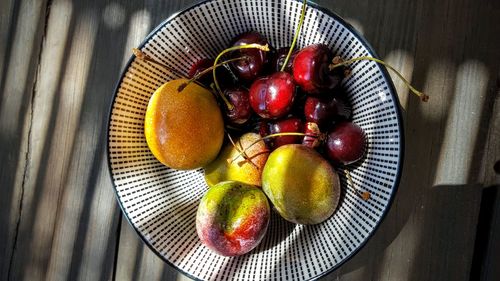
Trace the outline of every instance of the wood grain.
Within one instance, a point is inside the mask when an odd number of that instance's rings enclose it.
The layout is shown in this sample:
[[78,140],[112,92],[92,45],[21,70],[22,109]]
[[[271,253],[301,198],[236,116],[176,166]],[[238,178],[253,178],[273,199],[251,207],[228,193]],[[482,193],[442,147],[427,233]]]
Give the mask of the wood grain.
[[[499,42],[495,34],[498,30],[493,21],[500,16],[497,1],[484,1],[476,5],[471,1],[386,1],[369,6],[353,7],[347,3],[347,17],[353,17],[362,25],[367,27],[364,34],[384,58],[395,54],[403,54],[401,64],[412,69],[412,83],[432,97],[426,105],[409,95],[406,89],[397,87],[405,112],[406,144],[404,173],[396,199],[390,212],[378,231],[364,249],[337,272],[325,278],[332,281],[338,277],[342,280],[468,280],[475,236],[481,193],[480,165],[484,152],[488,118],[492,116],[491,102],[495,94],[491,87],[495,80],[499,65],[498,56],[494,51]],[[362,11],[359,17],[349,13],[349,9],[357,9],[352,13],[358,13],[359,7]],[[381,14],[376,14],[380,9],[387,9]],[[482,31],[477,32],[474,26]]]
[[[116,81],[130,55],[130,48],[138,45],[148,32],[173,13],[198,1],[166,1],[100,0],[78,1],[68,0],[18,1],[0,1],[0,172],[0,225],[0,280],[189,280],[159,258],[142,242],[119,212],[108,173],[105,155],[107,114]],[[330,1],[320,0],[318,4],[338,13],[361,31],[380,56],[410,78],[413,84],[432,97],[426,105],[414,97],[397,78],[393,77],[404,112],[406,145],[403,177],[392,208],[376,233],[359,253],[339,269],[321,279],[326,280],[469,280],[483,186],[499,185],[498,174],[491,168],[498,160],[499,115],[500,37],[500,1],[446,0],[437,2],[429,0]],[[495,255],[487,257],[491,265]],[[498,247],[498,240],[492,240],[493,246]],[[498,225],[498,209],[495,216]]]
[[29,162],[29,136],[32,118],[32,101],[36,79],[36,74],[43,37],[45,19],[46,1],[13,1],[7,0],[0,3],[1,18],[0,37],[0,95],[0,163],[0,187],[2,187],[2,194],[0,198],[0,279],[4,280],[11,279],[12,259],[16,253],[16,249],[23,198],[27,188],[25,181],[28,172]]

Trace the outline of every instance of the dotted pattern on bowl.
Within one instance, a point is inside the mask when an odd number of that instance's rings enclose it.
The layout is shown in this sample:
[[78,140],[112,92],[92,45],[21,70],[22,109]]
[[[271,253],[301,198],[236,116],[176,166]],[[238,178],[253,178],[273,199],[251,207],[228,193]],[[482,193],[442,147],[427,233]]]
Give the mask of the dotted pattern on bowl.
[[[358,62],[352,65],[352,76],[343,82],[353,104],[354,121],[364,129],[369,139],[368,152],[363,161],[349,168],[355,186],[372,193],[368,202],[355,195],[343,172],[339,170],[343,189],[340,206],[332,217],[320,225],[308,226],[295,225],[284,220],[273,212],[267,234],[260,245],[250,253],[239,257],[224,257],[216,255],[201,244],[196,234],[195,219],[198,203],[207,188],[203,176],[203,170],[178,171],[167,168],[157,161],[148,149],[143,132],[145,111],[150,97],[157,88],[177,75],[152,64],[134,58],[126,69],[117,89],[109,121],[108,148],[110,169],[118,200],[129,221],[148,245],[166,261],[192,278],[206,280],[303,280],[314,279],[334,270],[361,248],[379,224],[390,205],[399,181],[403,143],[398,103],[391,81],[376,63],[368,61]],[[201,58],[214,57],[227,46],[233,37],[245,31],[258,30],[277,48],[290,45],[300,14],[302,2],[291,0],[213,0],[196,5],[166,21],[142,44],[141,51],[185,74],[192,63]],[[298,42],[298,48],[315,43],[324,43],[344,58],[373,55],[360,38],[339,17],[313,6],[308,6],[304,24]]]

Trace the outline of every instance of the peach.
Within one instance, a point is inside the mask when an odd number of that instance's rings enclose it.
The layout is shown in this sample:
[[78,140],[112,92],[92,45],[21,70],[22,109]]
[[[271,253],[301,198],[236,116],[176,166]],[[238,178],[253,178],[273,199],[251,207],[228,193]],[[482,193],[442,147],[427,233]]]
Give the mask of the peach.
[[235,181],[226,181],[217,184],[207,190],[199,205],[196,217],[196,225],[197,233],[202,243],[210,249],[219,254],[225,256],[235,256],[242,255],[252,250],[260,243],[266,232],[269,223],[270,213],[270,208],[268,200],[262,190],[255,186]]

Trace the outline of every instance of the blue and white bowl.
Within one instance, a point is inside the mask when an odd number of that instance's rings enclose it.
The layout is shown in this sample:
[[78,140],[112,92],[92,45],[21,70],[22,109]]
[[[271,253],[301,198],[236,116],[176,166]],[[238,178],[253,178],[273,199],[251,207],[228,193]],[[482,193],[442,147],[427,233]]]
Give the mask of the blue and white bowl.
[[[353,120],[364,129],[368,137],[368,151],[363,161],[350,168],[353,182],[359,189],[371,192],[371,198],[366,202],[354,193],[353,188],[340,170],[343,192],[338,210],[325,222],[312,226],[294,225],[273,214],[267,233],[261,244],[248,254],[238,257],[221,257],[202,245],[196,234],[195,217],[199,201],[207,189],[202,170],[180,171],[169,169],[156,160],[149,150],[144,135],[144,118],[149,98],[157,88],[167,81],[179,77],[165,69],[132,57],[118,83],[109,119],[108,142],[109,167],[119,203],[130,223],[148,246],[165,261],[191,278],[205,280],[304,280],[315,279],[333,271],[358,252],[373,234],[388,211],[397,189],[402,169],[404,145],[402,123],[398,99],[391,80],[385,69],[373,61],[361,61],[352,65],[352,76],[342,81],[353,107]],[[294,0],[210,0],[195,5],[169,18],[156,28],[139,47],[144,53],[185,74],[193,63],[201,58],[214,57],[229,45],[232,38],[241,33],[252,30],[260,31],[276,49],[290,44],[300,16],[302,2]],[[297,43],[299,48],[315,43],[325,43],[335,52],[345,58],[376,55],[365,39],[337,15],[314,4],[308,4],[304,24]]]

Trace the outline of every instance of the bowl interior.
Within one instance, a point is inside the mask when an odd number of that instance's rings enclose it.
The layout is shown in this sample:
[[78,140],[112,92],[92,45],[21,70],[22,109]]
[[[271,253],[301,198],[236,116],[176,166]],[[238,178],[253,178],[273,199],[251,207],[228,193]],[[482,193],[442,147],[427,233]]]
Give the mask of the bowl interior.
[[[156,65],[132,58],[119,82],[110,114],[108,137],[109,166],[120,206],[131,224],[146,243],[162,258],[192,278],[207,280],[302,280],[313,279],[334,270],[359,250],[373,233],[389,208],[398,184],[402,165],[403,140],[399,104],[389,77],[375,62],[362,61],[352,65],[352,76],[342,81],[353,105],[353,120],[364,129],[369,139],[368,151],[364,160],[349,169],[355,186],[372,194],[367,202],[355,195],[343,172],[339,170],[343,188],[340,205],[332,217],[319,225],[307,226],[290,224],[273,212],[267,235],[257,248],[244,256],[228,258],[216,255],[201,244],[196,234],[195,219],[198,203],[207,188],[203,176],[203,170],[179,171],[167,168],[157,161],[148,149],[143,132],[145,111],[150,97],[157,88],[177,75]],[[140,47],[143,52],[185,74],[193,62],[201,58],[214,57],[227,46],[233,37],[245,31],[255,30],[260,32],[277,48],[290,45],[300,14],[301,2],[290,0],[213,0],[198,4],[168,19],[152,32]],[[335,52],[345,58],[375,55],[364,39],[339,17],[315,5],[309,5],[301,34],[298,41],[298,48],[315,43],[325,43]]]

